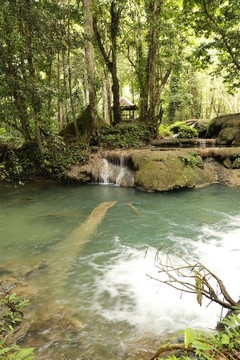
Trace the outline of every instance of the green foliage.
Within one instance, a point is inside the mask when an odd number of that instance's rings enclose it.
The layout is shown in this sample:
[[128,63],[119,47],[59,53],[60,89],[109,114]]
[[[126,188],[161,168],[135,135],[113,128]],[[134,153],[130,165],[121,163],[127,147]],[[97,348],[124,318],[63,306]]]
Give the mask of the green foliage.
[[18,326],[22,321],[22,319],[23,315],[22,310],[28,305],[29,301],[22,298],[18,296],[14,293],[7,295],[2,299],[0,301],[0,305],[3,306],[3,307],[5,311],[1,314],[0,321],[0,332],[2,336],[6,336],[7,334],[12,332],[14,331],[14,327]]
[[6,132],[5,128],[0,128],[0,139],[4,138],[4,136],[6,133]]
[[33,360],[34,358],[34,353],[33,355],[34,348],[20,348],[20,347],[16,345],[11,345],[13,346],[6,347],[4,342],[3,340],[0,344],[0,360]]
[[197,138],[198,136],[198,131],[194,128],[190,126],[186,125],[181,125],[179,130],[178,137],[179,138]]
[[[101,146],[111,148],[125,148],[138,147],[143,144],[148,142],[151,137],[153,132],[152,128],[143,124],[135,123],[131,124],[120,124],[113,128],[111,127],[102,128],[99,141]],[[96,142],[96,140],[92,139],[92,143]]]
[[43,175],[50,177],[56,180],[64,180],[66,172],[70,168],[72,164],[85,164],[87,157],[87,153],[84,145],[80,146],[79,143],[74,142],[67,144],[64,142],[62,137],[58,136],[55,136],[50,139],[46,145],[44,155],[40,162],[41,171]]
[[5,163],[0,163],[0,181],[4,181],[8,179],[9,179],[9,174],[6,168]]
[[43,176],[57,180],[64,180],[66,171],[69,169],[72,164],[84,164],[88,155],[84,146],[80,146],[77,142],[73,142],[66,144],[60,136],[53,136],[44,142],[44,154],[41,156],[38,148],[34,142],[26,142],[21,148],[13,150],[6,150],[5,154],[0,154],[0,170],[0,180],[5,181],[21,181],[33,179],[39,176]]
[[239,70],[240,68],[238,58],[239,30],[238,31],[239,19],[239,4],[238,0],[225,1],[225,0],[212,1],[184,0],[183,4],[184,8],[185,22],[200,40],[194,52],[195,60],[200,66],[205,67],[214,62],[215,66],[214,73],[216,74],[223,73],[225,80],[229,84],[231,88],[239,88],[240,80]]
[[158,129],[158,134],[159,138],[165,138],[172,137],[172,133],[169,127],[162,124],[161,123]]
[[[237,314],[233,313],[221,321],[222,325],[224,326],[224,330],[219,332],[215,335],[198,330],[186,329],[184,333],[184,344],[185,350],[182,350],[178,356],[168,356],[167,359],[175,360],[177,359],[188,360],[192,359],[209,360],[215,359],[216,357],[226,359],[235,359],[239,352],[240,340],[240,320]],[[159,360],[163,360],[162,356]]]
[[196,166],[202,168],[203,168],[203,162],[201,157],[196,153],[188,156],[181,156],[180,159],[185,166],[189,166],[191,167]]
[[171,130],[174,134],[178,134],[178,138],[197,138],[198,136],[198,131],[193,127],[188,125],[187,126],[185,122],[183,122],[178,121],[173,124],[169,126],[170,132]]
[[163,125],[165,124],[160,124],[158,131],[158,136],[161,138],[167,137],[171,137],[174,135],[172,134],[177,134],[178,138],[194,138],[198,137],[198,131],[194,128],[190,126],[186,125],[187,124],[183,121],[178,121],[169,126]]
[[0,318],[0,334],[1,338],[0,345],[0,360],[30,360],[34,359],[33,348],[21,348],[15,344],[6,346],[4,338],[8,337],[9,338],[16,328],[18,328],[22,321],[23,317],[23,311],[25,307],[29,305],[29,301],[21,297],[16,295],[16,293],[11,293],[13,294],[8,294],[0,300],[1,311]]

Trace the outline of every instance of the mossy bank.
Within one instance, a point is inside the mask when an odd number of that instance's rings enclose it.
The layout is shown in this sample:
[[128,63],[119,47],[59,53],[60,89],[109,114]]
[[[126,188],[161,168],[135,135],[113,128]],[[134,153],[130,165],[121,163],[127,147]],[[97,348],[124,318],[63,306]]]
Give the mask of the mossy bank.
[[91,155],[88,163],[83,166],[73,166],[66,176],[71,181],[82,182],[86,183],[95,182],[100,178],[100,174],[103,166],[102,159],[108,161],[109,166],[123,163],[127,170],[127,176],[131,170],[134,175],[134,183],[129,183],[124,177],[120,186],[134,186],[139,189],[150,192],[167,191],[175,189],[194,188],[198,188],[217,183],[224,184],[235,187],[240,187],[240,148],[210,148],[188,149],[176,149],[166,150],[149,147],[144,149],[140,149],[101,151],[96,154]]

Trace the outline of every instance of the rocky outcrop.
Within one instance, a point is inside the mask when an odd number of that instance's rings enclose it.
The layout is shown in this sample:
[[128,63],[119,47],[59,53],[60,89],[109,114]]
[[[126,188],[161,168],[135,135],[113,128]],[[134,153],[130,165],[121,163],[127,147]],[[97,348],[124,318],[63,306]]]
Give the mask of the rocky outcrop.
[[192,188],[198,186],[204,186],[208,184],[212,181],[212,176],[211,171],[204,169],[204,165],[202,159],[195,150],[156,151],[151,151],[147,150],[145,151],[134,151],[132,154],[134,165],[136,169],[135,180],[135,185],[139,188],[146,191],[166,191],[174,189],[187,188]]
[[218,145],[231,146],[239,146],[240,144],[240,114],[230,114],[226,115],[222,115],[217,117],[210,122],[207,136],[211,138],[216,138],[216,142]]
[[[153,147],[139,150],[124,150],[108,151],[92,155],[88,164],[81,167],[78,165],[73,167],[67,175],[68,179],[83,182],[104,182],[105,171],[111,172],[111,176],[108,177],[109,182],[116,183],[121,186],[134,186],[142,190],[150,192],[161,191],[167,191],[175,189],[202,187],[216,183],[220,183],[236,187],[240,187],[240,148],[216,148],[176,149],[169,150],[157,149]],[[107,168],[104,169],[107,163]],[[124,168],[124,171],[120,170]]]

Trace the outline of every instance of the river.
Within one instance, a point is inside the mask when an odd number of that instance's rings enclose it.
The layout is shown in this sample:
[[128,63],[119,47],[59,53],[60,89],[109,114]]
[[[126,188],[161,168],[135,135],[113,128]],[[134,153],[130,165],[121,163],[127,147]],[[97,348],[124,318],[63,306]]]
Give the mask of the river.
[[[36,346],[36,359],[64,359],[68,360],[87,359],[109,360],[114,359],[143,359],[151,347],[156,346],[161,339],[186,327],[214,329],[222,309],[206,301],[201,308],[197,303],[195,295],[181,293],[147,276],[159,277],[158,270],[154,265],[154,260],[157,249],[169,246],[190,261],[199,260],[212,270],[222,279],[233,298],[237,301],[240,293],[239,277],[240,271],[240,190],[232,189],[219,185],[210,186],[204,189],[177,191],[165,193],[146,193],[135,190],[108,185],[96,185],[76,186],[58,185],[46,182],[27,184],[23,186],[0,185],[0,264],[9,263],[20,270],[38,262],[40,258],[47,259],[51,266],[31,277],[30,284],[37,289],[37,296],[34,301],[33,310],[35,326],[30,329],[28,336],[23,339],[21,344],[25,346]],[[91,213],[100,203],[116,201],[86,236],[85,231],[95,215]],[[81,331],[74,332],[71,326],[64,326],[60,318],[66,314],[67,310],[81,325]],[[67,244],[76,228],[80,229],[76,238],[79,244],[73,254]],[[46,319],[38,320],[47,312],[52,313]],[[134,207],[128,206],[128,200]]]

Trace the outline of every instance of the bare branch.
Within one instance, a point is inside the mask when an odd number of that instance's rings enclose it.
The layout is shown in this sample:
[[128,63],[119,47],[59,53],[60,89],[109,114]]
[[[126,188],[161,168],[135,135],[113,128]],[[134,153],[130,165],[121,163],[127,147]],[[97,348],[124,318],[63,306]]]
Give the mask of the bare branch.
[[[239,304],[233,300],[227,291],[221,279],[220,279],[210,270],[206,266],[199,262],[192,264],[172,249],[167,247],[167,253],[164,254],[165,260],[164,262],[159,250],[157,251],[155,256],[154,263],[159,270],[159,279],[148,275],[149,277],[180,291],[188,293],[197,294],[197,300],[200,305],[202,305],[202,298],[204,297],[220,305],[225,308],[232,310]],[[174,265],[170,254],[175,255],[182,264]],[[216,285],[216,292],[211,284],[213,280]],[[161,278],[163,274],[167,278]],[[219,297],[223,295],[223,300]]]

